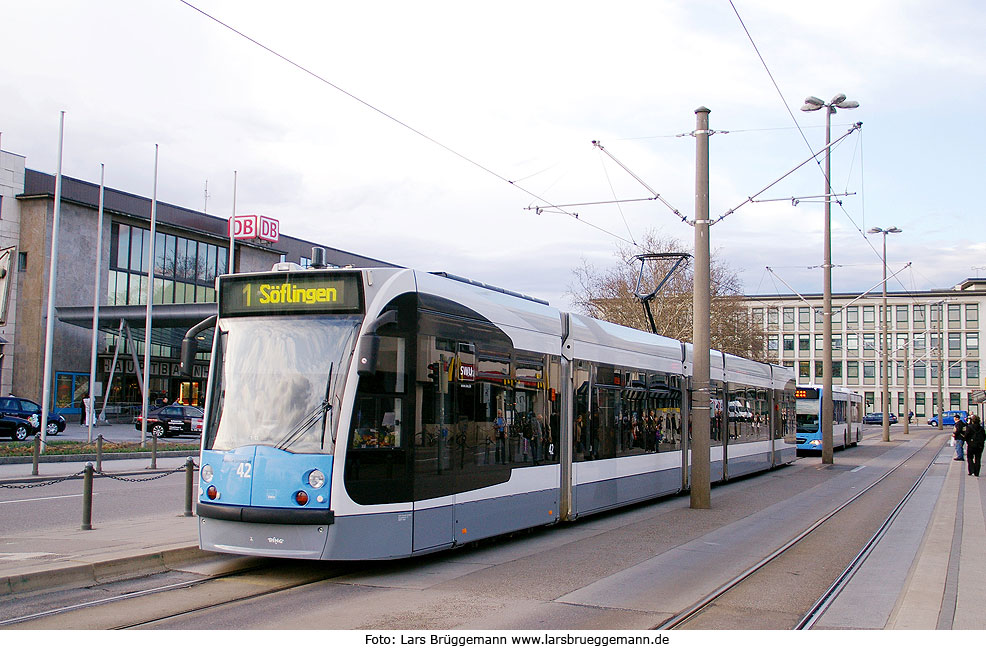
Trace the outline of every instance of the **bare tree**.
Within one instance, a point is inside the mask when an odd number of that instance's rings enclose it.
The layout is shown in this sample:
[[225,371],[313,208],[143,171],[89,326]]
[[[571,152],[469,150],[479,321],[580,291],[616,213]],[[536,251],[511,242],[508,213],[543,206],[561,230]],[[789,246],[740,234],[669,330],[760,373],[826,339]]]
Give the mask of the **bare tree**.
[[[634,295],[641,264],[634,256],[644,253],[690,253],[692,249],[676,239],[648,232],[641,244],[620,246],[614,254],[619,263],[601,271],[585,261],[574,271],[575,279],[567,294],[579,310],[592,317],[642,330],[649,331],[650,327],[641,303]],[[738,275],[714,253],[711,260],[711,343],[714,348],[729,353],[763,361],[767,360],[764,331],[761,325],[752,323],[744,304]],[[689,265],[679,267],[652,301],[651,307],[658,332],[663,335],[685,341],[692,341],[693,268]],[[674,264],[674,259],[655,259],[645,262],[640,291],[649,294],[665,276]]]

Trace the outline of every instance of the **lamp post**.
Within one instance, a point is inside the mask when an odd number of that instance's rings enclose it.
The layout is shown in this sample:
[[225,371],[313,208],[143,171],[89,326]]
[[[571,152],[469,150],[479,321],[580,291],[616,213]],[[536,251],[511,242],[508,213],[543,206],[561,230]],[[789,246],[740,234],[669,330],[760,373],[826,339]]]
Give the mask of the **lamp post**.
[[833,440],[832,361],[832,326],[831,249],[831,174],[830,165],[831,119],[837,108],[846,109],[858,108],[859,103],[855,101],[848,101],[845,94],[838,94],[828,104],[814,96],[808,96],[800,110],[808,112],[826,108],[825,198],[824,239],[823,283],[823,387],[821,424],[823,441],[822,464],[834,464]]
[[883,395],[882,406],[882,439],[885,443],[890,441],[889,426],[889,410],[890,406],[889,387],[889,360],[888,331],[887,278],[886,236],[890,234],[899,233],[903,231],[896,227],[885,229],[874,227],[867,231],[872,234],[879,233],[883,234],[883,282],[882,301],[883,313],[881,321],[882,355],[882,391]]

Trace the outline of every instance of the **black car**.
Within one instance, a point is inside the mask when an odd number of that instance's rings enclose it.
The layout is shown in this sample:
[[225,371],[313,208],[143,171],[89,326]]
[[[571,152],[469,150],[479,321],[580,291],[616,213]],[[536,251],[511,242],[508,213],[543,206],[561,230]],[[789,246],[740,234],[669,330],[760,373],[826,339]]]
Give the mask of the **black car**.
[[[203,418],[204,414],[201,408],[184,405],[171,405],[149,411],[147,430],[158,438],[187,434],[194,435],[201,435]],[[134,422],[135,430],[141,430],[142,416],[137,416]]]
[[[40,424],[41,406],[31,400],[14,396],[0,397],[0,414],[29,422],[32,434],[40,433]],[[63,416],[49,412],[47,430],[47,434],[52,437],[65,430],[66,422]]]
[[19,441],[23,441],[36,432],[36,428],[28,421],[17,417],[5,415],[0,412],[0,436],[6,436]]

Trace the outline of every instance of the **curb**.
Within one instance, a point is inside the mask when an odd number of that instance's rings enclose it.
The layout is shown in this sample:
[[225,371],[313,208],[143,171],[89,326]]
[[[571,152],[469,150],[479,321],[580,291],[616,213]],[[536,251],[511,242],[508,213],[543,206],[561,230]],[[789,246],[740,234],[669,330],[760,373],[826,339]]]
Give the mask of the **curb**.
[[172,565],[193,561],[210,560],[229,557],[227,555],[202,550],[196,545],[133,556],[80,564],[4,577],[0,577],[0,596],[15,595],[37,591],[92,585],[123,578],[140,576],[170,570]]

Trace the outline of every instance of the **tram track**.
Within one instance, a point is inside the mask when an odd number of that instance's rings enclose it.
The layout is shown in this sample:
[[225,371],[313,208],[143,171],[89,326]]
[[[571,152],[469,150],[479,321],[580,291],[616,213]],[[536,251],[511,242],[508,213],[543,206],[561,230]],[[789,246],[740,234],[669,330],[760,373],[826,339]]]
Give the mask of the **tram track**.
[[[276,561],[269,563],[139,590],[125,591],[120,594],[94,600],[82,600],[0,621],[0,628],[16,629],[22,626],[37,629],[81,628],[71,621],[84,613],[85,627],[112,630],[134,629],[209,610],[239,603],[250,599],[269,596],[325,581],[352,571],[351,565],[332,564],[320,572],[312,574],[310,565],[295,571],[293,562],[285,568]],[[160,606],[174,603],[185,607],[177,609]],[[219,598],[215,596],[230,593],[229,597]],[[121,603],[127,603],[126,608],[119,608]],[[161,600],[172,596],[174,600]]]
[[[769,575],[781,573],[788,576],[799,573],[798,569],[817,561],[818,538],[831,535],[823,532],[826,528],[839,530],[837,522],[853,509],[858,509],[862,502],[874,499],[872,490],[893,479],[900,481],[900,477],[895,475],[915,459],[921,460],[920,473],[912,480],[913,474],[908,475],[909,487],[888,513],[862,545],[856,548],[855,554],[808,608],[803,610],[795,623],[785,623],[795,630],[810,629],[825,612],[879,542],[926,476],[945,443],[935,444],[936,436],[931,438],[850,498],[833,509],[759,561],[720,586],[690,606],[654,627],[659,630],[682,629],[731,629],[750,628],[750,622],[766,623],[764,628],[781,628],[766,624],[790,619],[790,613],[782,607],[772,606],[770,599],[761,599],[758,607],[750,607],[754,600],[732,598],[738,604],[744,604],[746,609],[745,626],[723,626],[723,613],[734,607],[727,606],[732,596],[751,590],[749,586],[759,582],[770,586]],[[750,609],[762,609],[764,619],[752,618]],[[824,569],[823,574],[832,577],[833,571]]]

